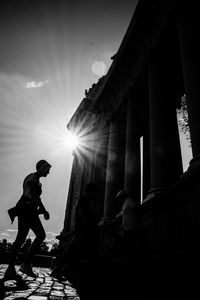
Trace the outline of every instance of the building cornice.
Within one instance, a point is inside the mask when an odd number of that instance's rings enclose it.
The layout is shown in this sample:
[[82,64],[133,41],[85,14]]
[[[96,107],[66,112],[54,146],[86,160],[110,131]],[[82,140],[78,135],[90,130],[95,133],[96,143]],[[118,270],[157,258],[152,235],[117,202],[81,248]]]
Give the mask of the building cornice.
[[128,91],[130,87],[134,87],[137,83],[138,78],[147,62],[152,49],[156,44],[161,32],[166,25],[170,16],[172,15],[173,10],[178,2],[178,0],[140,0],[136,8],[126,33],[116,54],[112,57],[113,61],[106,75],[97,83],[98,87],[94,85],[79,106],[68,125],[68,129],[72,123],[75,124],[78,118],[82,118],[82,114],[88,113],[88,118],[90,118],[92,113],[101,114],[101,111],[105,116],[105,105],[108,109],[106,113],[111,114],[119,107],[122,100]]

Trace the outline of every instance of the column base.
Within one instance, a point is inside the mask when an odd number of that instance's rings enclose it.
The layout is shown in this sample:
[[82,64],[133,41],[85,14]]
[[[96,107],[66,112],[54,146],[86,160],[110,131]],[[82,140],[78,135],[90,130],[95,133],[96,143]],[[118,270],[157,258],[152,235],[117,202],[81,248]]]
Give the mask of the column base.
[[191,169],[192,168],[200,165],[200,156],[195,156],[197,157],[192,158],[189,163],[189,168],[187,169]]

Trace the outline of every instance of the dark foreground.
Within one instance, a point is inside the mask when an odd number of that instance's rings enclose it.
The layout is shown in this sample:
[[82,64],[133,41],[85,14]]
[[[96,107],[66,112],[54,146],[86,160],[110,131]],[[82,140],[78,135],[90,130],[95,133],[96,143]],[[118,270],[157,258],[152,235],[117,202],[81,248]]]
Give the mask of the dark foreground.
[[[165,263],[161,263],[158,261],[144,262],[143,266],[139,261],[125,265],[123,261],[103,261],[96,265],[90,266],[85,262],[79,263],[73,266],[67,281],[59,282],[49,276],[50,269],[40,268],[34,268],[34,271],[38,273],[38,277],[34,280],[24,275],[22,276],[29,289],[24,289],[17,286],[15,281],[9,281],[0,287],[0,299],[19,299],[42,300],[52,299],[85,300],[129,300],[149,299],[149,296],[159,300],[166,299],[182,299],[183,297],[188,299],[197,298],[199,295],[199,263],[192,258],[186,262],[184,258],[180,258],[173,261],[169,261]],[[5,265],[0,265],[0,279],[1,279],[7,266]]]

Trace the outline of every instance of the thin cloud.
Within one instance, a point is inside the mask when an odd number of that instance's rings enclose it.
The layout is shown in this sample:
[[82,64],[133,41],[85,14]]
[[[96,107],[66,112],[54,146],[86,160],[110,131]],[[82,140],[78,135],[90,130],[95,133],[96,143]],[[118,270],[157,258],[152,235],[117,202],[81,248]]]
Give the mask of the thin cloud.
[[27,82],[25,85],[26,88],[37,88],[45,86],[48,82],[48,80],[44,80],[46,81],[40,81],[36,82],[36,81]]
[[10,237],[10,235],[8,233],[4,232],[3,231],[0,235],[1,236],[5,236]]

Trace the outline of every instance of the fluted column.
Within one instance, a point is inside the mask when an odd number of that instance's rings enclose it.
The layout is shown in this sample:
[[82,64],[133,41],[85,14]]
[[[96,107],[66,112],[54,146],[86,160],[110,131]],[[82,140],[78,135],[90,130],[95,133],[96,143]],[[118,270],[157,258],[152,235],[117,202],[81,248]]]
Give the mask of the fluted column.
[[91,141],[88,142],[88,146],[86,152],[86,163],[85,167],[87,171],[87,182],[92,182],[96,179],[95,178],[96,162],[97,150],[98,145],[96,145],[96,134],[94,131],[91,135]]
[[119,170],[118,166],[119,164],[118,160],[119,142],[119,124],[116,118],[113,118],[110,123],[109,133],[108,150],[107,160],[106,177],[105,193],[103,219],[105,220],[113,217],[115,213],[115,204],[114,202],[115,198],[114,198],[119,188],[119,175],[118,177]]
[[199,87],[200,79],[200,42],[199,11],[198,5],[198,1],[194,1],[190,2],[183,1],[180,5],[181,9],[178,20],[178,29],[180,49],[184,82],[187,103],[189,122],[191,141],[193,156],[195,157],[200,155],[200,140],[199,136],[200,132],[200,123],[199,119],[200,105],[199,97],[200,93]]
[[173,99],[173,91],[170,90],[170,76],[166,75],[166,64],[155,55],[149,65],[149,77],[150,119],[150,150],[151,180],[151,192],[157,191],[173,183],[182,173],[182,163],[180,145],[176,113],[175,99]]
[[109,127],[107,126],[101,128],[101,126],[98,131],[97,133],[96,131],[95,148],[95,167],[93,170],[93,181],[97,183],[100,189],[99,194],[100,200],[101,198],[103,202],[104,201],[105,191],[106,173],[107,161],[108,150],[109,132]]
[[150,189],[150,148],[149,133],[149,129],[148,124],[145,124],[145,129],[143,133],[143,161],[142,168],[143,166],[142,176],[142,180],[143,196],[143,200],[145,199]]
[[67,200],[65,214],[64,221],[64,225],[62,230],[59,236],[60,243],[64,245],[64,244],[68,242],[70,237],[70,233],[74,228],[74,221],[75,211],[74,209],[76,205],[78,197],[79,197],[80,193],[81,184],[80,183],[82,176],[82,169],[79,163],[78,158],[76,153],[74,153],[70,182],[69,187]]
[[124,186],[130,196],[135,198],[139,203],[140,199],[140,145],[139,126],[140,126],[138,118],[139,114],[136,99],[130,95],[127,101],[127,119],[126,138],[126,142],[125,165],[125,177]]
[[71,172],[70,182],[68,192],[67,202],[66,205],[64,221],[64,225],[62,230],[61,233],[64,232],[66,232],[70,230],[70,223],[72,211],[73,203],[74,190],[75,186],[75,181],[76,171],[75,169],[77,168],[76,164],[77,164],[75,155],[74,157],[73,155],[72,171]]

